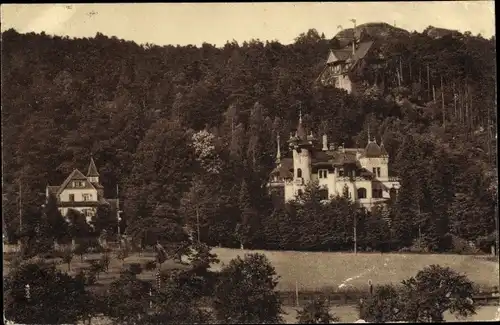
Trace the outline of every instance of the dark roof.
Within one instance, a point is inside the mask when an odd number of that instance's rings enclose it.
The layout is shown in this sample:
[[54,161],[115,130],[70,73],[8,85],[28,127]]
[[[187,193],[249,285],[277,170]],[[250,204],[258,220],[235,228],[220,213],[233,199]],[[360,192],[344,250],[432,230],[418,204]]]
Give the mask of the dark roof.
[[370,158],[380,157],[381,155],[381,149],[377,143],[375,142],[370,141],[367,145],[365,149],[365,153],[364,156]]
[[286,179],[293,178],[293,174],[288,166],[283,166],[285,165],[281,164],[275,168],[272,172],[271,174],[273,175],[277,175],[278,177],[282,179]]
[[94,188],[92,184],[88,181],[87,177],[81,173],[78,169],[74,169],[72,173],[70,174],[59,188],[56,194],[58,195],[69,185],[70,181],[75,180],[79,180],[84,181],[84,187],[81,188]]
[[104,188],[101,184],[94,182],[92,182],[92,185],[97,189],[104,189]]
[[383,156],[388,156],[388,152],[387,152],[383,143],[382,141],[380,148],[381,154]]
[[297,135],[300,139],[305,140],[306,138],[306,133],[304,128],[302,124],[302,121],[299,121],[299,124],[297,130]]
[[356,47],[353,56],[352,45],[349,45],[342,49],[335,50],[331,50],[331,51],[327,60],[327,63],[331,63],[336,61],[332,58],[332,54],[340,61],[346,61],[347,59],[351,59],[356,62],[357,61],[364,58],[372,47],[375,41],[367,41],[358,43]]
[[99,175],[99,174],[96,167],[95,163],[93,159],[93,157],[91,157],[90,163],[88,168],[87,175],[89,177],[98,177]]

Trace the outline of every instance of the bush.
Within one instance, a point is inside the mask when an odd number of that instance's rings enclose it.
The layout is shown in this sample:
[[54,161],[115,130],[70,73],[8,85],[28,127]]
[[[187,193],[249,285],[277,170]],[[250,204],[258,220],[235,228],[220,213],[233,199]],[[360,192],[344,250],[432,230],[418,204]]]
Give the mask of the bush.
[[477,248],[475,246],[471,246],[468,241],[459,237],[452,235],[452,242],[451,253],[456,254],[466,255],[467,254],[481,254],[481,251]]
[[156,261],[148,261],[144,263],[144,270],[148,271],[155,270],[157,266]]

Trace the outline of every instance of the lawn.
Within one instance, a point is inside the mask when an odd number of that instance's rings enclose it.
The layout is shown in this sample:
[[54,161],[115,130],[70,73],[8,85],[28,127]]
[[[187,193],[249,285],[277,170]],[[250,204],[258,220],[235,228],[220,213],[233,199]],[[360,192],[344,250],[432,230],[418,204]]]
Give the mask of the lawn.
[[464,255],[424,254],[416,254],[344,253],[310,252],[242,250],[237,249],[216,248],[212,250],[222,262],[212,268],[219,269],[222,263],[227,263],[238,255],[242,256],[246,253],[262,253],[268,257],[280,277],[277,289],[281,291],[295,291],[296,282],[300,291],[334,290],[335,291],[352,289],[365,291],[368,287],[368,279],[375,285],[394,283],[399,283],[404,279],[414,276],[418,271],[431,264],[436,264],[449,267],[468,276],[472,281],[481,287],[491,288],[499,285],[499,267],[498,262],[491,261],[484,257]]

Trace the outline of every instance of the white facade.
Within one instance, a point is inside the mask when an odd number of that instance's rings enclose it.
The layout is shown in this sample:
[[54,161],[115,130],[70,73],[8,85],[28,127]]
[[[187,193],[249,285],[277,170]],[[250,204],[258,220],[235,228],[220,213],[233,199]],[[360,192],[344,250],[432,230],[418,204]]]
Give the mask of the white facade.
[[295,136],[291,136],[288,142],[293,153],[291,158],[281,159],[280,153],[277,158],[277,167],[272,173],[268,186],[275,189],[283,188],[284,202],[297,199],[310,181],[317,181],[323,192],[324,199],[340,196],[347,190],[348,197],[367,209],[371,209],[375,204],[383,202],[397,194],[400,184],[397,178],[389,176],[388,164],[389,158],[383,144],[379,145],[374,141],[369,141],[365,149],[347,148],[327,146],[326,134],[323,138],[323,144],[320,148],[313,135],[306,136],[299,119],[298,129]]
[[108,203],[103,197],[103,188],[99,181],[99,175],[92,157],[86,177],[77,168],[71,173],[61,186],[47,186],[46,193],[47,198],[52,194],[56,198],[59,210],[63,216],[66,216],[69,210],[76,210],[83,214],[86,218],[87,222],[90,222],[95,215],[98,207],[100,205]]

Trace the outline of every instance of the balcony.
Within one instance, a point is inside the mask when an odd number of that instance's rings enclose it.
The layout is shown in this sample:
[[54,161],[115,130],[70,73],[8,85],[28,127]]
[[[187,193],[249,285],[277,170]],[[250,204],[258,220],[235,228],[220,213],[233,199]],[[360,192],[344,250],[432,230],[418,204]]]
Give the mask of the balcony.
[[297,177],[296,179],[295,177],[294,184],[297,185],[303,185],[304,183],[304,182],[303,178],[299,177]]

